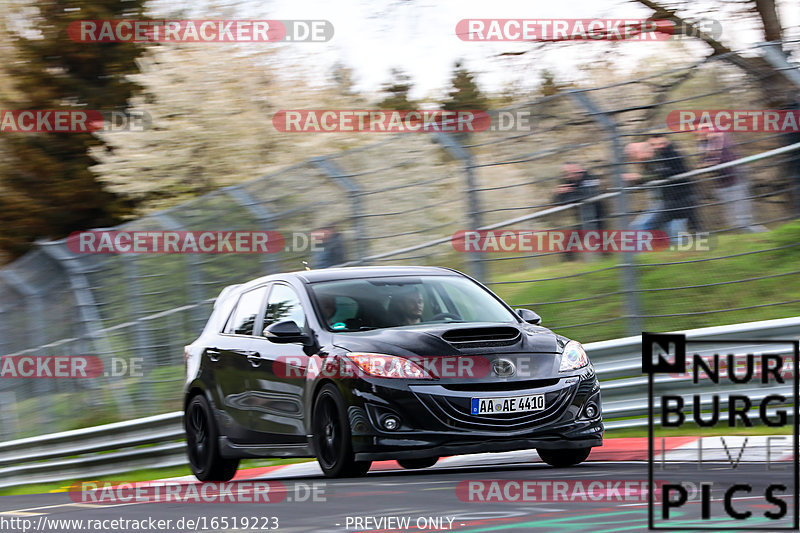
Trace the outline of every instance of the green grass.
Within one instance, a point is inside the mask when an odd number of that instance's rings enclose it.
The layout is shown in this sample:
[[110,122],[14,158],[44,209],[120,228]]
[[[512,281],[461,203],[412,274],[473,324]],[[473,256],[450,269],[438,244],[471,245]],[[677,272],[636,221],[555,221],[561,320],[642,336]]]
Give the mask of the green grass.
[[[0,489],[0,496],[26,495],[59,492],[67,492],[71,486],[81,482],[90,481],[135,482],[189,476],[192,471],[186,466],[146,469],[92,479],[77,479],[51,483],[25,485]],[[246,459],[241,461],[239,469],[255,468],[276,465],[290,464],[306,462],[312,460],[305,458],[295,458],[291,459]]]
[[[708,437],[715,436],[745,436],[768,435],[790,435],[792,430],[790,426],[782,427],[756,426],[748,428],[746,427],[738,427],[732,428],[725,426],[721,426],[710,428],[700,427],[693,424],[687,424],[678,428],[655,428],[655,438],[678,436]],[[639,428],[627,428],[607,430],[605,434],[605,438],[647,437],[648,433],[647,426]]]
[[[649,331],[670,331],[742,322],[789,317],[800,314],[800,301],[781,305],[765,305],[800,299],[800,283],[796,274],[738,283],[670,290],[655,290],[702,285],[782,274],[800,270],[800,246],[709,261],[660,266],[646,266],[659,263],[705,259],[740,254],[800,243],[800,221],[796,221],[769,232],[757,234],[722,235],[714,239],[711,252],[659,252],[638,254],[635,258],[639,295],[643,314],[653,316],[642,321],[642,329]],[[588,262],[564,262],[545,265],[538,268],[493,276],[493,281],[506,282],[532,280],[528,283],[491,284],[491,288],[512,305],[530,307],[543,317],[543,324],[567,336],[588,342],[627,336],[625,316],[629,314],[623,293],[622,268],[613,268],[622,260],[619,255]],[[591,300],[561,303],[546,303],[595,297],[600,295],[609,295]],[[535,281],[582,273],[586,275],[546,281]],[[710,312],[758,305],[762,307],[732,311]],[[662,316],[698,312],[706,313],[686,316]],[[577,324],[596,323],[572,328]]]

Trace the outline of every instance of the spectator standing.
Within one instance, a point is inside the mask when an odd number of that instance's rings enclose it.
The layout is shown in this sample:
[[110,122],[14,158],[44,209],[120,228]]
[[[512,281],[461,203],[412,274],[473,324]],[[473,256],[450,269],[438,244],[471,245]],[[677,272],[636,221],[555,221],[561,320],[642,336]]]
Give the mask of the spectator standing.
[[[561,204],[579,203],[579,210],[580,230],[605,230],[605,214],[604,207],[601,201],[586,201],[599,194],[600,180],[578,163],[569,162],[562,165],[563,180],[557,188],[554,203]],[[566,252],[565,257],[568,262],[576,257],[573,252]]]
[[683,156],[675,146],[663,135],[655,135],[643,143],[634,143],[633,147],[629,146],[626,151],[642,164],[646,175],[643,179],[638,173],[629,173],[624,176],[627,180],[642,183],[657,181],[665,181],[654,186],[658,199],[654,209],[636,219],[633,224],[634,228],[640,230],[662,229],[667,232],[671,240],[676,238],[682,226],[688,225],[695,232],[699,232],[701,228],[696,209],[696,197],[693,182],[688,178],[672,179],[678,175],[689,171]]
[[[748,184],[746,179],[736,167],[728,167],[711,174],[717,199],[723,203],[729,228],[744,229],[751,232],[759,232],[766,231],[766,227],[753,224],[752,205],[749,197]],[[700,155],[699,167],[707,167],[729,162],[738,158],[728,133],[716,131],[711,127],[704,125],[696,129],[697,141],[697,150]]]
[[310,267],[314,269],[319,269],[326,268],[344,263],[346,257],[343,239],[336,226],[327,226],[313,231],[311,234],[313,248],[312,249],[310,261]]
[[559,204],[580,203],[579,212],[581,230],[601,230],[605,228],[605,215],[603,203],[599,201],[586,202],[587,200],[599,194],[600,180],[579,164],[570,162],[562,165],[563,180],[556,190],[555,203]]

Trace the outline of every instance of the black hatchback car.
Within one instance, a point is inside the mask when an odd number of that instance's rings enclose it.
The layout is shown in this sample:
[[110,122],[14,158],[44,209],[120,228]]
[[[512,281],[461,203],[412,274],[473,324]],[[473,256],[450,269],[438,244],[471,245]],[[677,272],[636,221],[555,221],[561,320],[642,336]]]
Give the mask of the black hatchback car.
[[267,276],[222,290],[202,335],[186,348],[185,425],[190,466],[198,479],[220,481],[232,478],[242,457],[315,457],[327,477],[364,475],[374,460],[396,459],[405,468],[427,468],[446,455],[533,449],[552,466],[570,466],[586,460],[592,447],[602,445],[603,431],[600,392],[594,369],[581,345],[540,326],[538,314],[526,309],[513,310],[482,284],[455,270],[432,267],[361,267],[305,271]]

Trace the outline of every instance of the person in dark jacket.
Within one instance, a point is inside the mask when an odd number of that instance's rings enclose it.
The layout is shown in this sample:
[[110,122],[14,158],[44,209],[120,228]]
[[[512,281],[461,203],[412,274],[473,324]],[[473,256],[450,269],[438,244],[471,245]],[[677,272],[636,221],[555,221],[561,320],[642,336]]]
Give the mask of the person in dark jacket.
[[341,235],[335,226],[327,226],[316,230],[311,234],[312,238],[316,241],[319,246],[312,250],[310,262],[310,267],[314,269],[320,269],[330,267],[344,263],[346,254],[343,240]]
[[600,180],[585,169],[579,164],[570,162],[562,165],[562,171],[565,178],[556,190],[555,203],[559,204],[580,203],[579,212],[581,230],[602,230],[605,226],[605,214],[602,202],[598,201],[587,202],[586,200],[599,194]]
[[[579,203],[578,212],[580,223],[578,230],[605,230],[605,214],[604,207],[601,201],[586,201],[600,193],[599,188],[600,180],[585,169],[582,165],[572,162],[562,164],[563,180],[556,190],[554,203],[563,204]],[[575,254],[571,252],[565,252],[564,257],[567,261],[575,260]]]
[[644,142],[629,146],[628,154],[633,154],[634,159],[642,163],[646,174],[644,178],[637,173],[626,174],[624,178],[643,184],[654,181],[665,181],[654,186],[657,198],[652,211],[636,219],[633,224],[634,228],[640,230],[661,229],[667,231],[671,238],[675,238],[678,232],[677,228],[686,223],[694,233],[702,231],[696,208],[696,196],[693,183],[689,178],[672,179],[673,176],[688,172],[688,167],[683,156],[675,146],[663,135],[656,135]]

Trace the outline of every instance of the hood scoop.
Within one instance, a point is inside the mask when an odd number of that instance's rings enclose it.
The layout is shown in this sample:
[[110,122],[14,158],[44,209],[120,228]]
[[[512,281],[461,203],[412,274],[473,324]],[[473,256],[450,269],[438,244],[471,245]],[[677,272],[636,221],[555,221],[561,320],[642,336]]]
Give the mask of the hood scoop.
[[518,329],[511,327],[500,326],[496,327],[461,328],[446,331],[441,335],[442,339],[459,348],[479,348],[484,347],[507,346],[516,344],[521,339],[521,333]]

